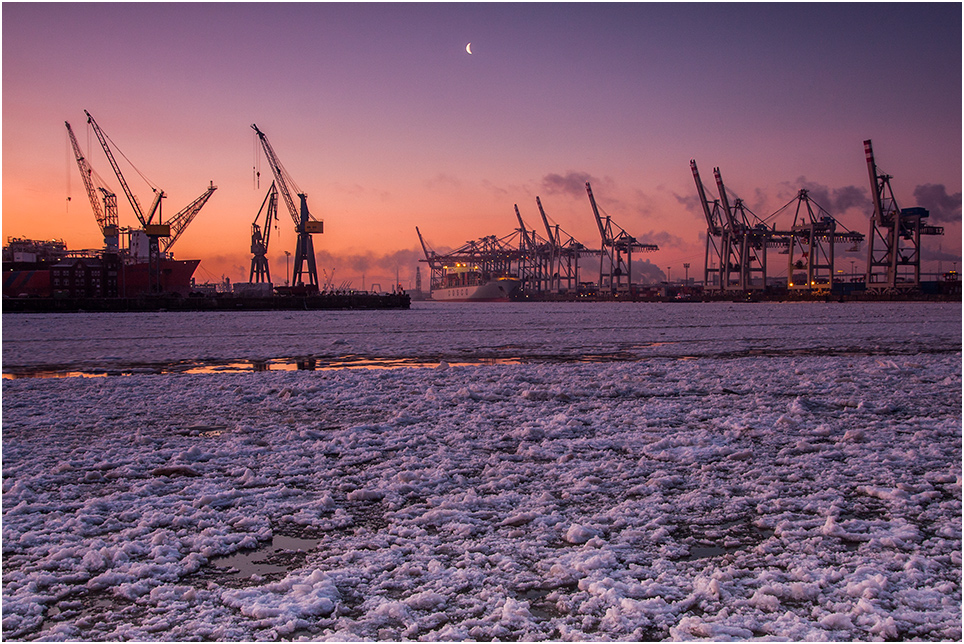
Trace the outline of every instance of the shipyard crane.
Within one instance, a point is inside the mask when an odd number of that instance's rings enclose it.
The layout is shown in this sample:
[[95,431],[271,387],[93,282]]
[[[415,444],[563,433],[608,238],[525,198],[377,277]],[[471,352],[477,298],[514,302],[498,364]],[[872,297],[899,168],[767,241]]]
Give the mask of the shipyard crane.
[[[633,249],[644,251],[653,251],[658,250],[658,245],[641,243],[612,221],[610,216],[606,215],[604,223],[593,195],[590,184],[586,181],[586,188],[601,238],[599,290],[604,286],[604,278],[608,277],[611,293],[616,294],[624,278],[627,292],[632,285],[631,272],[632,253]],[[608,258],[608,267],[605,265]]]
[[930,215],[927,209],[919,207],[901,209],[896,202],[890,182],[892,175],[882,174],[876,164],[871,140],[865,140],[864,145],[871,187],[874,211],[870,224],[866,273],[866,287],[871,290],[880,291],[919,288],[920,284],[921,235],[944,235],[944,227],[925,225],[921,222]]
[[[270,187],[252,225],[251,248],[252,258],[249,282],[258,283],[270,283],[271,281],[267,255],[272,224],[277,221],[277,210],[278,192],[274,181]],[[262,217],[264,213],[264,221],[263,228],[258,222]]]
[[153,222],[154,215],[158,213],[162,199],[166,196],[163,191],[154,188],[155,198],[148,215],[145,217],[139,202],[129,186],[112,152],[106,136],[89,112],[85,110],[88,121],[99,141],[118,180],[134,211],[136,217],[143,227],[144,232],[148,240],[148,256],[150,292],[160,292],[160,261],[161,257],[160,244],[161,237],[170,237],[170,225]]
[[[259,138],[264,152],[273,172],[275,181],[295,226],[297,238],[292,286],[306,292],[317,292],[319,284],[312,238],[312,234],[323,233],[323,222],[315,219],[309,212],[306,194],[300,191],[277,157],[266,136],[256,125],[250,125]],[[300,200],[300,209],[296,207],[291,194],[292,187]]]
[[155,194],[153,202],[146,216],[138,200],[128,184],[114,156],[106,135],[89,112],[85,110],[89,124],[97,137],[120,184],[148,240],[149,283],[151,292],[161,292],[160,265],[163,254],[169,250],[196,216],[217,188],[211,183],[205,191],[166,223],[161,222],[161,204],[166,195],[164,191],[152,186]]
[[[96,174],[81,150],[69,122],[64,121],[71,145],[97,222],[103,235],[107,254],[117,254],[119,250],[119,237],[118,216],[116,195],[102,185],[94,186],[94,179]],[[97,193],[98,189],[103,195],[103,207]],[[96,183],[105,184],[98,175]]]

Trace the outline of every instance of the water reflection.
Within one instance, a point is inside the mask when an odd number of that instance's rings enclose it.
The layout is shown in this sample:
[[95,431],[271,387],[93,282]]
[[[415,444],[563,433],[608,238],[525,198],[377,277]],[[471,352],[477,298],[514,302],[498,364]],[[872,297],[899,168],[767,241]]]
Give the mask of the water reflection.
[[[128,376],[136,374],[221,374],[276,371],[303,371],[360,369],[437,368],[442,360],[437,359],[429,360],[422,358],[376,358],[350,355],[327,360],[312,356],[292,358],[266,359],[253,359],[242,361],[185,361],[121,367],[107,369],[100,367],[85,371],[73,369],[31,368],[15,368],[2,374],[3,379]],[[507,364],[524,364],[526,359],[516,358],[472,358],[446,362],[450,367]],[[593,361],[591,357],[587,357],[587,361]]]

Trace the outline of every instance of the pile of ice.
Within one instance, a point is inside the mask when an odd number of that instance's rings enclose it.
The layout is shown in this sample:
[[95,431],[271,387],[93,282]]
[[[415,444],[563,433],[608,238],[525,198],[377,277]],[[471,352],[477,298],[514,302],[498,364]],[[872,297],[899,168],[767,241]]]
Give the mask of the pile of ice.
[[[520,639],[524,640],[673,639],[959,640],[961,636],[961,355],[954,353],[878,356],[787,356],[650,360],[604,364],[543,364],[415,369],[3,380],[3,636],[11,640]],[[218,557],[267,544],[276,534],[316,538],[316,548],[289,556],[279,573],[239,575],[216,567]]]

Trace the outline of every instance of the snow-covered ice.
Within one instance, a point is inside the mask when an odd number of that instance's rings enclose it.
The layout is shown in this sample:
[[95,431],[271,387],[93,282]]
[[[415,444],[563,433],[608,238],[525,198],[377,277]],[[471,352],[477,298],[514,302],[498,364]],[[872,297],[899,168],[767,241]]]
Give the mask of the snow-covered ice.
[[[89,378],[3,379],[3,637],[9,640],[353,640],[662,640],[666,639],[959,640],[961,636],[961,310],[960,304],[597,304],[423,305],[401,312],[3,316],[3,368],[132,374]],[[156,374],[157,365],[226,363],[306,357],[324,364],[404,359],[436,368],[280,370]]]

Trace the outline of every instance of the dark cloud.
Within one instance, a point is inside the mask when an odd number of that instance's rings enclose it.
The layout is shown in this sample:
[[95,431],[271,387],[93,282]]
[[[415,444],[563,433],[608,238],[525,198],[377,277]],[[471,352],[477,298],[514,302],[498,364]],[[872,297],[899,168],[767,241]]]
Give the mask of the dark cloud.
[[[702,219],[704,218],[703,206],[701,205],[699,196],[694,190],[694,194],[680,195],[673,192],[673,196],[679,204],[683,206],[686,211],[699,218]],[[713,199],[708,194],[707,199]]]
[[873,208],[872,201],[867,188],[855,186],[849,186],[831,189],[827,186],[806,180],[804,176],[797,180],[798,188],[808,190],[810,198],[832,215],[838,215],[852,208],[862,210],[869,216]]
[[962,218],[962,196],[960,192],[951,195],[947,194],[945,184],[925,184],[916,186],[913,194],[918,205],[929,210],[930,214],[930,220],[934,222],[947,223],[959,222]]
[[586,191],[585,184],[588,182],[592,183],[597,181],[594,177],[584,172],[570,171],[564,175],[553,173],[546,175],[542,181],[542,189],[549,194],[568,194],[577,197],[582,197],[586,195]]
[[361,253],[332,253],[326,250],[316,251],[316,261],[319,267],[342,269],[357,272],[370,271],[393,272],[397,266],[402,273],[413,271],[419,260],[424,257],[420,250],[410,249],[405,249],[390,253],[377,255],[371,252]]
[[647,259],[645,260],[634,260],[632,263],[632,279],[634,283],[641,284],[657,284],[666,280],[666,275],[663,270]]
[[832,212],[843,212],[849,209],[853,208],[865,211],[869,214],[872,209],[872,201],[868,190],[864,188],[855,186],[846,186],[848,187],[834,189],[833,194],[833,198],[831,204]]
[[657,244],[661,249],[674,248],[688,248],[689,244],[679,236],[670,233],[666,231],[651,231],[636,238],[643,243],[648,243]]

